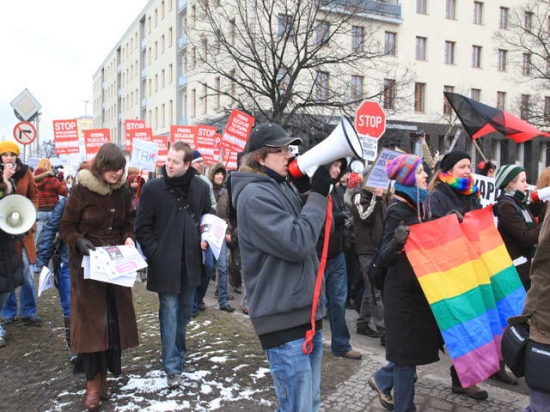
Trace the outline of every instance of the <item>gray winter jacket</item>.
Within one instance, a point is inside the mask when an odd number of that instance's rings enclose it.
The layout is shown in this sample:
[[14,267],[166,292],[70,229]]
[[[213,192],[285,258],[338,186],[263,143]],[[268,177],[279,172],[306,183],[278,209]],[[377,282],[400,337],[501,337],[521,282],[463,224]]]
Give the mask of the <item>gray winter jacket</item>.
[[[250,318],[256,333],[260,335],[272,332],[285,330],[309,323],[315,283],[319,263],[315,247],[325,220],[328,199],[317,193],[310,193],[303,207],[297,194],[287,182],[279,183],[269,176],[256,172],[251,169],[232,173],[232,201],[237,211],[237,219],[239,223],[239,241],[242,258],[243,277],[248,301]],[[320,304],[315,315],[317,320],[322,318],[323,311]]]

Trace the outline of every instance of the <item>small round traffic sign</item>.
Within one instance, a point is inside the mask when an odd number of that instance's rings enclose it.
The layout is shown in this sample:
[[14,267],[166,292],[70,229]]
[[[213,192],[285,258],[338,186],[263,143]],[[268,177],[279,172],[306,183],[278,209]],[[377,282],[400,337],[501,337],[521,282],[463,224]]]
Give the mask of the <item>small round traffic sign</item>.
[[24,145],[31,144],[35,140],[37,136],[37,132],[35,127],[32,123],[28,122],[20,122],[15,125],[13,131],[13,135],[16,141]]
[[386,127],[386,116],[382,108],[379,103],[370,101],[363,101],[356,110],[355,117],[355,127],[359,135],[366,136],[378,139],[384,134]]

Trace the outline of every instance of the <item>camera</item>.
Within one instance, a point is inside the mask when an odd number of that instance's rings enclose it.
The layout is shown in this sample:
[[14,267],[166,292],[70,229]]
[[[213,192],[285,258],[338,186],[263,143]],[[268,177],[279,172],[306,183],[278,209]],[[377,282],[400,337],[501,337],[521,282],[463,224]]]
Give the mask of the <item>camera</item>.
[[410,133],[410,137],[413,138],[419,138],[423,136],[424,136],[425,132],[422,130],[417,131],[412,133]]
[[53,174],[57,176],[57,174],[60,172],[58,171],[63,171],[64,169],[65,168],[61,165],[56,165],[58,166],[53,166],[52,168]]

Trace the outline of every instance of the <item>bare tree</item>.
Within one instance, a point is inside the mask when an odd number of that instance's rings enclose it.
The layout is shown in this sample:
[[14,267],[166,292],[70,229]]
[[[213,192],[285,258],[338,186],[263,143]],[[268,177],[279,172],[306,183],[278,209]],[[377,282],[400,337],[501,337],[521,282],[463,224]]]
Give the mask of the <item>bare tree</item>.
[[[190,64],[201,74],[194,79],[203,85],[209,96],[227,96],[232,106],[251,113],[260,121],[274,121],[312,135],[308,130],[322,130],[328,116],[351,115],[363,99],[384,99],[384,78],[393,80],[391,94],[393,110],[398,110],[402,95],[413,76],[409,68],[400,68],[384,56],[392,51],[377,39],[380,28],[374,21],[366,18],[367,12],[378,12],[390,2],[385,3],[366,0],[223,0],[220,4],[205,0],[198,4],[197,21],[188,31],[192,52]],[[212,83],[212,77],[221,79]]]
[[524,95],[517,98],[513,103],[522,118],[540,127],[548,127],[550,123],[550,101],[544,95],[550,86],[550,0],[529,0],[524,6],[511,9],[506,22],[501,22],[501,28],[506,30],[499,30],[496,34],[496,38],[500,40],[503,47],[510,51],[511,61],[526,82],[531,85],[534,95]]

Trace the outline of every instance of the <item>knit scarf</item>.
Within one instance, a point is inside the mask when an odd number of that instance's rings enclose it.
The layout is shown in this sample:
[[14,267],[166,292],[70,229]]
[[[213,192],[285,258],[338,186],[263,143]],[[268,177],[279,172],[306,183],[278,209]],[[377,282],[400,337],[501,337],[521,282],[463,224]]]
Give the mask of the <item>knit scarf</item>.
[[197,172],[193,167],[189,167],[187,171],[181,176],[169,178],[167,174],[164,166],[162,172],[164,178],[167,185],[169,186],[186,199],[190,185],[191,179]]
[[452,188],[457,192],[462,195],[468,196],[474,194],[480,197],[479,187],[475,186],[473,178],[471,176],[466,178],[456,178],[449,172],[440,171],[438,175],[438,179]]
[[416,208],[418,217],[418,222],[422,222],[422,217],[424,213],[423,205],[429,195],[429,191],[425,189],[418,188],[415,186],[406,186],[396,181],[395,184],[395,193],[403,197],[409,203]]

